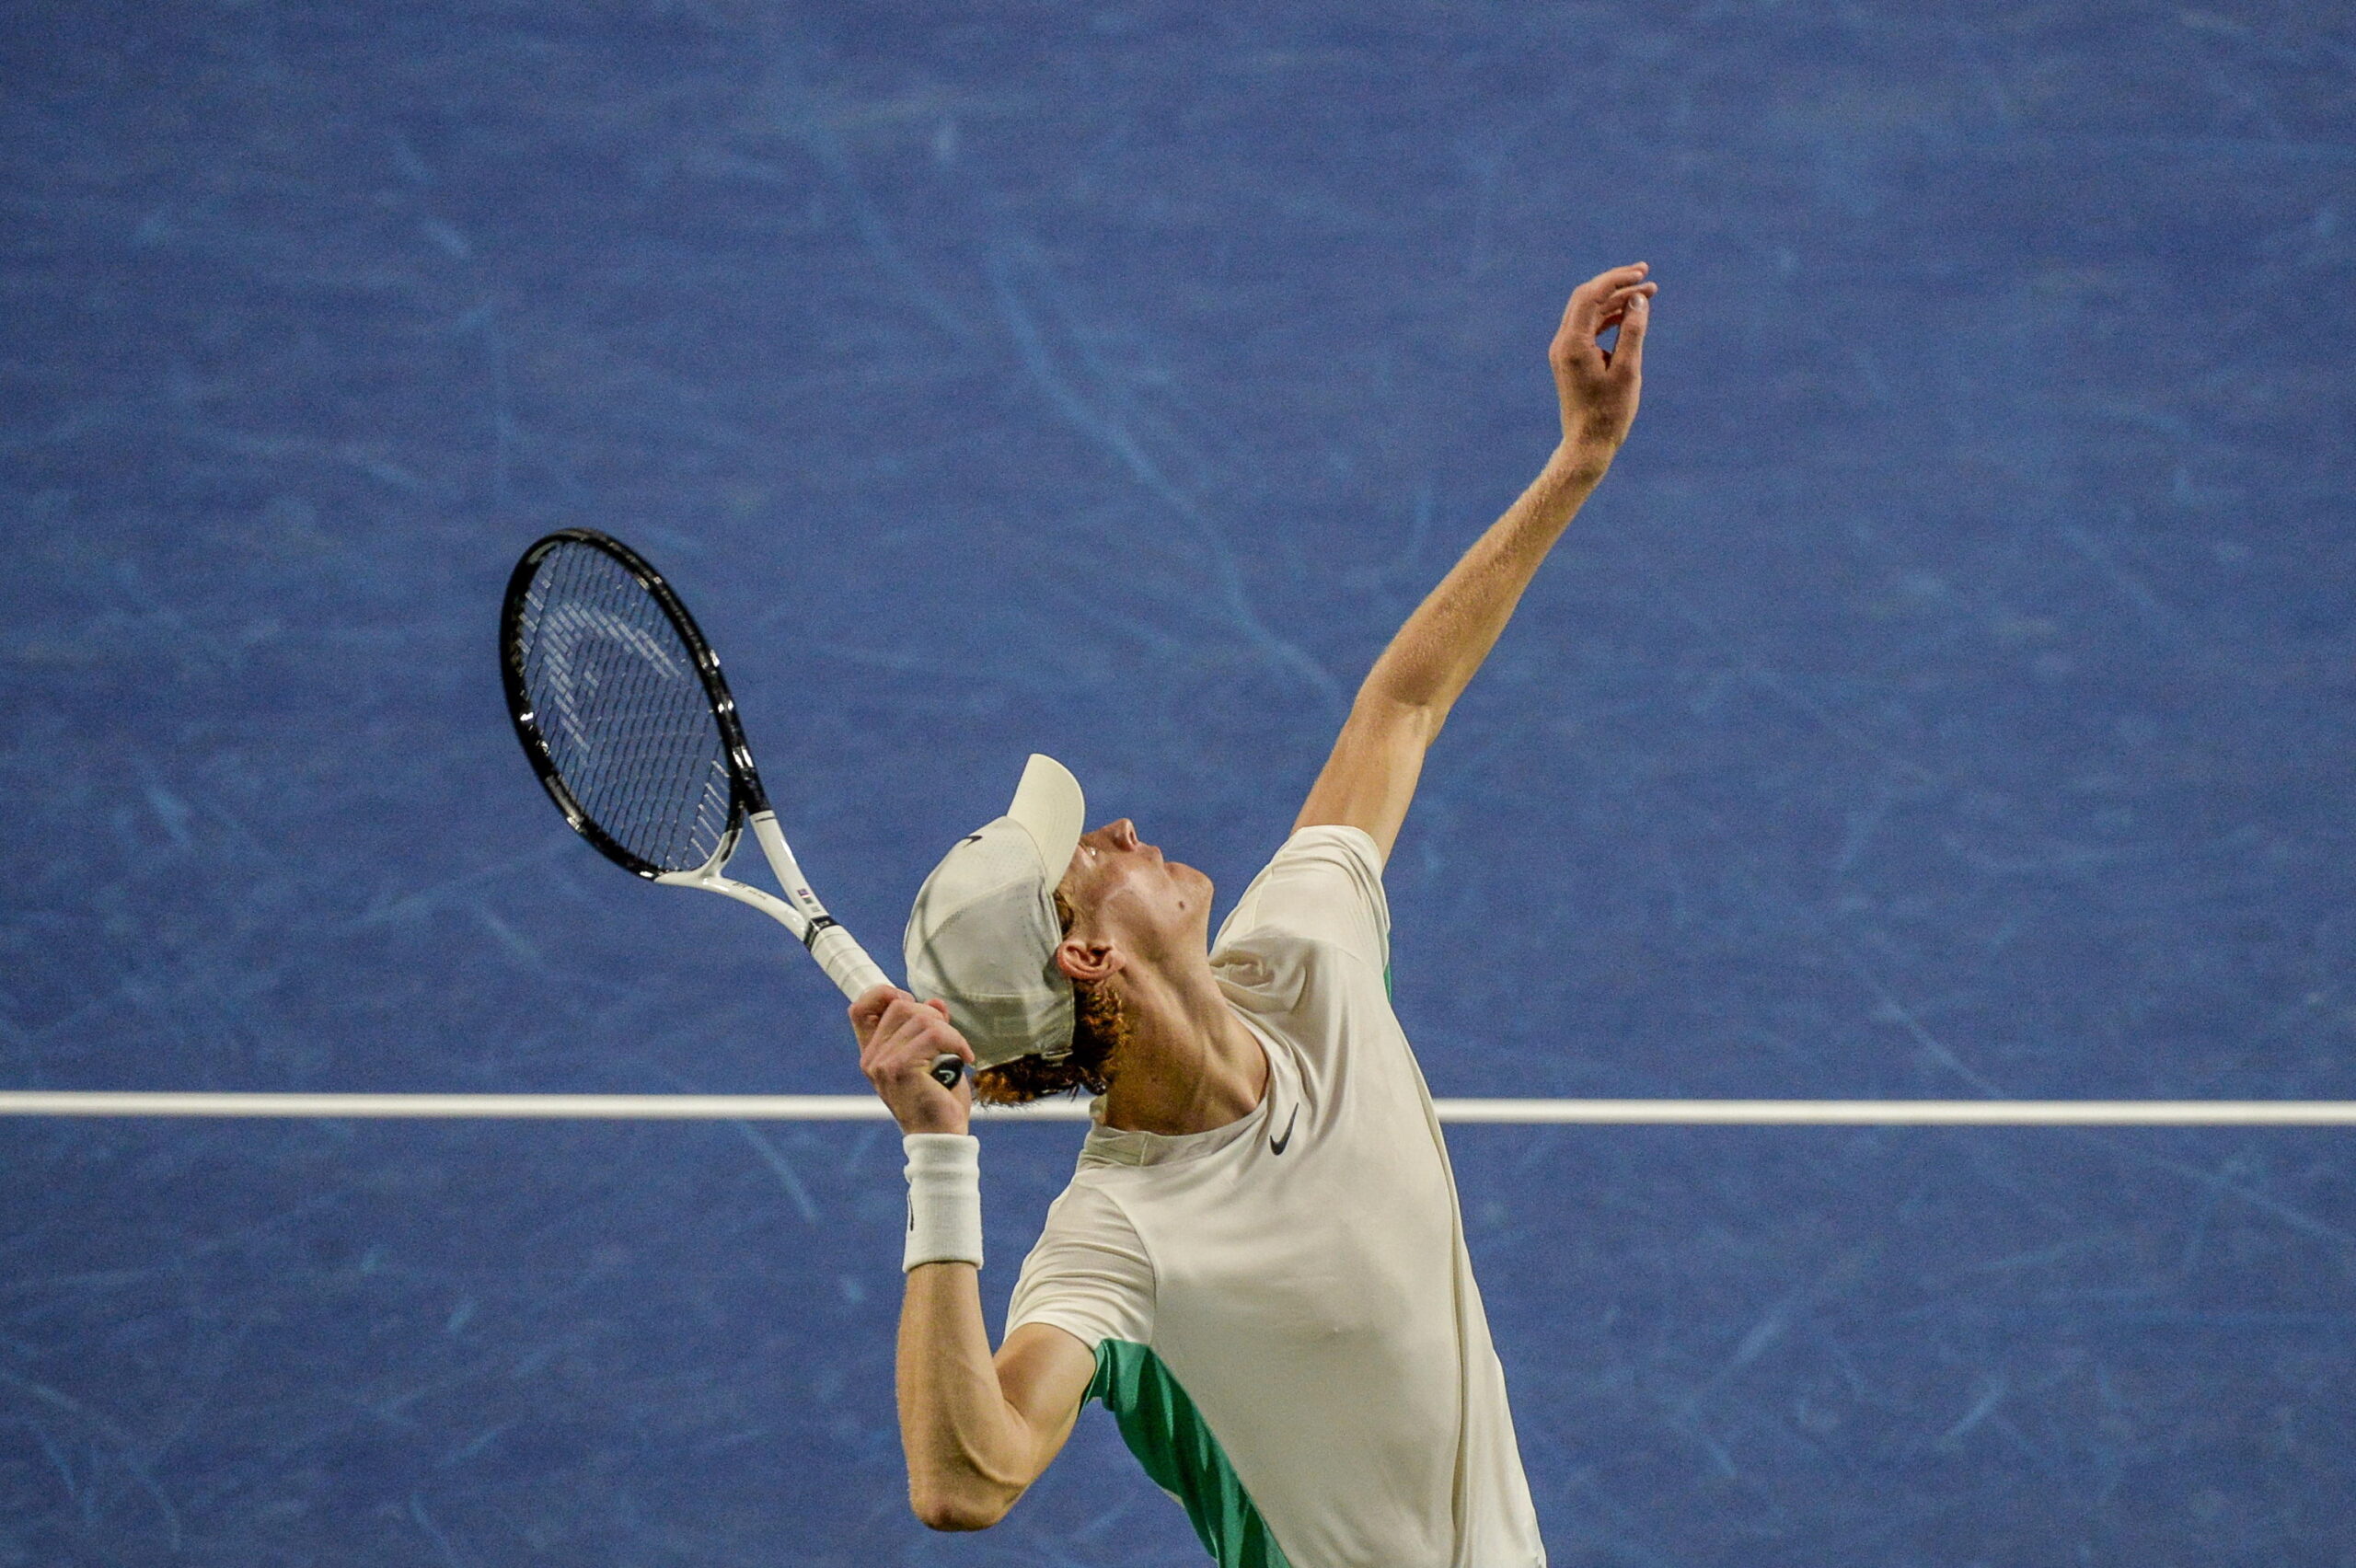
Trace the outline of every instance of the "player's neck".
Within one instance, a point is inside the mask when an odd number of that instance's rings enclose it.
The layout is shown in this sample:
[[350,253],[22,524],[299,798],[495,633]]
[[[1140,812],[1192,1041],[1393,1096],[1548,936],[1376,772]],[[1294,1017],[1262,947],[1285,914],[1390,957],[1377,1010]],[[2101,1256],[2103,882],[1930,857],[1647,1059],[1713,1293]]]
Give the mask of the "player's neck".
[[1106,1100],[1106,1123],[1114,1127],[1173,1136],[1206,1131],[1232,1123],[1257,1108],[1265,1092],[1269,1068],[1264,1048],[1219,992],[1206,956],[1201,962],[1165,968],[1132,964],[1122,972],[1121,991],[1130,1027]]

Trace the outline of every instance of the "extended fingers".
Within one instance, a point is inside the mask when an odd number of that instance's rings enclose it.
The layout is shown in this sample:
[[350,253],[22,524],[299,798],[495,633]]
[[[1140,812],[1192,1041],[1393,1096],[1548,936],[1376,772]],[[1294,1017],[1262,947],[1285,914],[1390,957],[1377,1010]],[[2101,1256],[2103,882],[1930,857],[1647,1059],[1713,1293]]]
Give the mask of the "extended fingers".
[[1632,377],[1640,375],[1645,336],[1649,321],[1650,294],[1639,294],[1633,298],[1620,321],[1620,332],[1610,359],[1611,368],[1620,375]]
[[1648,274],[1649,263],[1639,262],[1607,270],[1579,285],[1574,292],[1574,299],[1583,294],[1594,297],[1629,287],[1642,281]]
[[1606,304],[1612,297],[1640,284],[1648,270],[1648,264],[1640,262],[1606,271],[1575,288],[1566,306],[1563,325],[1565,333],[1592,336]]
[[1648,284],[1638,290],[1633,290],[1609,303],[1600,317],[1594,323],[1593,335],[1597,340],[1615,327],[1624,327],[1639,301],[1648,302],[1656,291],[1653,285]]

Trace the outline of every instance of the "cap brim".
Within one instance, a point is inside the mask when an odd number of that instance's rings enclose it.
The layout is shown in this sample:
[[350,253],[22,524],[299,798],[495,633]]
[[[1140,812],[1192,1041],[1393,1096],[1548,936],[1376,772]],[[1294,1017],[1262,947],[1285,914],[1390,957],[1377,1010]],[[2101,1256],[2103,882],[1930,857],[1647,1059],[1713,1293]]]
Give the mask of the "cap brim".
[[1024,829],[1038,848],[1050,890],[1059,882],[1073,856],[1084,828],[1085,799],[1077,778],[1057,761],[1042,754],[1032,754],[1006,814]]

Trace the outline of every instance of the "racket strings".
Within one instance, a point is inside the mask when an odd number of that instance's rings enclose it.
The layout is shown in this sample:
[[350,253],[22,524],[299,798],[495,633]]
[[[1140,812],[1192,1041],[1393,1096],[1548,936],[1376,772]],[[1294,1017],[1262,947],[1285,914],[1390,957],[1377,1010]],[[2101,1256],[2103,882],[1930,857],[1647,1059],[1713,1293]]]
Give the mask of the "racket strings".
[[618,561],[592,545],[566,541],[542,559],[525,594],[517,631],[525,689],[556,775],[591,822],[630,854],[664,872],[703,866],[724,847],[734,820],[733,795],[725,744],[690,647],[660,602]]

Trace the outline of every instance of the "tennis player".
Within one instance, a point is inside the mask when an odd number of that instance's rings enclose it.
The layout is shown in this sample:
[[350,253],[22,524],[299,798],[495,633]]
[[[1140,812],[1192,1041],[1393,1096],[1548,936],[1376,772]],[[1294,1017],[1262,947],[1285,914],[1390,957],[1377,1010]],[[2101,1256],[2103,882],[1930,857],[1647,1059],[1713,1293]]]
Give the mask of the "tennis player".
[[[1643,263],[1605,271],[1575,290],[1551,348],[1563,438],[1538,478],[1412,614],[1371,670],[1288,839],[1210,940],[1211,882],[1144,841],[1126,819],[1084,833],[1082,790],[1059,764],[1034,755],[1007,813],[953,846],[921,886],[906,933],[909,992],[877,986],[850,1006],[863,1069],[904,1131],[909,1197],[896,1387],[913,1509],[932,1528],[978,1529],[998,1522],[1061,1449],[1086,1399],[1102,1400],[1150,1478],[1180,1501],[1221,1568],[1526,1568],[1545,1559],[1433,1104],[1389,998],[1384,862],[1409,806],[1426,752],[1555,540],[1611,465],[1634,418],[1652,283]],[[969,1095],[1006,1103],[1080,1087],[1097,1095],[1077,1169],[1022,1269],[995,1355],[981,1309],[978,1141],[968,1135]],[[974,1064],[973,1089],[944,1090],[927,1071],[942,1051]]]

